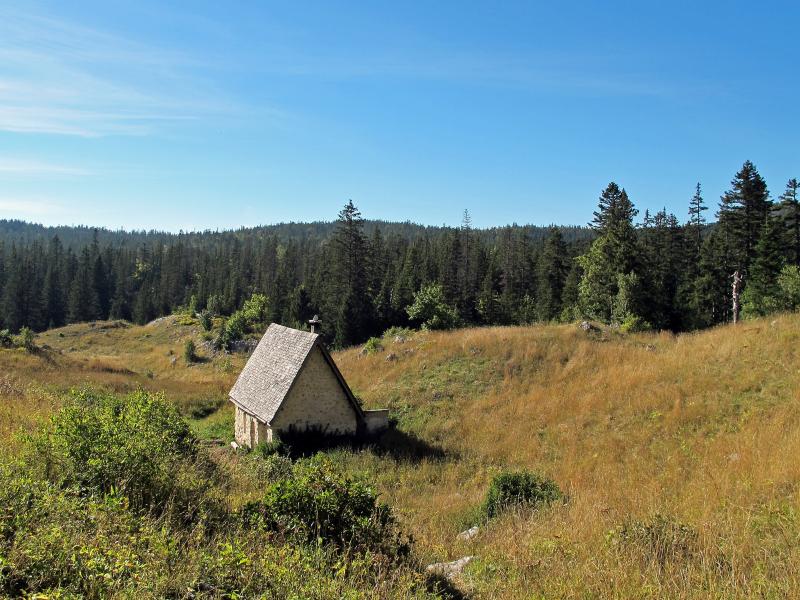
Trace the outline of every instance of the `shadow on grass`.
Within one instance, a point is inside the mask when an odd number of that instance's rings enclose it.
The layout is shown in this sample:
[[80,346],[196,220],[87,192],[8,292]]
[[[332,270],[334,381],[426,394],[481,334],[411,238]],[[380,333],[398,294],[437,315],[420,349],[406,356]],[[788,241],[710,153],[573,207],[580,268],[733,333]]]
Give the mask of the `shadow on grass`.
[[399,461],[417,463],[423,460],[442,460],[455,457],[453,453],[418,437],[411,433],[398,429],[393,424],[385,431],[375,436],[359,436],[330,434],[322,430],[294,431],[283,432],[280,437],[285,453],[293,458],[309,456],[321,451],[344,449],[359,451],[370,451],[377,455],[390,457]]
[[437,597],[443,600],[469,600],[470,597],[460,590],[446,577],[440,574],[430,573],[426,575],[426,586],[429,592],[436,594]]

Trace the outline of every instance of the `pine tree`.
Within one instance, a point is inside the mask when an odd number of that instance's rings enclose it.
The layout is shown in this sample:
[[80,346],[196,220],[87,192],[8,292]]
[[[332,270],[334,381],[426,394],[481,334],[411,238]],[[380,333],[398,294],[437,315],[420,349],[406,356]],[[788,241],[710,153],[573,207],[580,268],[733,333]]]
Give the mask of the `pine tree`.
[[342,347],[363,341],[372,332],[373,322],[373,307],[368,293],[368,262],[367,243],[363,232],[364,218],[350,199],[338,216],[337,225],[332,242],[334,251],[333,271],[336,279],[331,283],[336,297],[331,297],[337,304],[331,306],[331,310],[337,315],[335,339],[338,346]]
[[557,227],[551,227],[549,236],[545,242],[544,248],[539,257],[538,264],[537,290],[536,295],[537,315],[540,320],[549,321],[558,318],[562,310],[562,295],[564,286],[570,267],[567,254],[567,248],[560,231]]
[[54,236],[50,242],[46,260],[47,267],[42,294],[42,300],[43,310],[48,327],[61,327],[66,321],[66,295],[62,273],[63,259],[63,247],[58,236]]
[[598,210],[592,225],[600,235],[593,243],[589,251],[577,259],[584,273],[579,286],[579,307],[586,316],[607,322],[611,321],[613,314],[613,304],[618,292],[619,275],[639,272],[641,252],[633,224],[633,219],[637,212],[624,189],[621,189],[612,181],[601,195]]
[[698,181],[695,192],[690,201],[689,208],[689,218],[688,227],[691,231],[690,238],[694,246],[694,256],[699,257],[702,245],[702,230],[706,221],[703,213],[708,208],[704,203],[701,193],[701,185]]
[[789,251],[788,260],[794,264],[800,266],[800,198],[798,198],[798,188],[800,184],[797,179],[793,178],[788,181],[784,192],[780,197],[780,211],[787,234]]
[[633,218],[638,214],[624,189],[619,187],[615,182],[611,182],[601,194],[599,201],[599,209],[593,213],[594,218],[590,225],[602,236],[618,227],[632,228]]
[[2,307],[4,326],[13,332],[17,331],[26,324],[26,316],[24,312],[25,284],[25,275],[23,261],[16,245],[12,245],[6,272],[2,298]]
[[731,189],[722,196],[718,214],[720,231],[726,238],[725,243],[731,253],[730,261],[733,266],[744,273],[746,278],[755,254],[755,247],[761,234],[771,207],[766,183],[751,161],[746,161],[731,183]]
[[100,315],[100,307],[94,280],[95,261],[90,247],[85,247],[82,252],[75,275],[70,287],[68,301],[68,316],[70,322],[84,322],[98,319]]
[[744,316],[762,316],[778,310],[780,306],[780,289],[778,283],[778,278],[785,261],[783,254],[783,230],[779,219],[771,216],[767,219],[755,248],[755,255],[750,271],[750,275],[742,296],[742,307]]

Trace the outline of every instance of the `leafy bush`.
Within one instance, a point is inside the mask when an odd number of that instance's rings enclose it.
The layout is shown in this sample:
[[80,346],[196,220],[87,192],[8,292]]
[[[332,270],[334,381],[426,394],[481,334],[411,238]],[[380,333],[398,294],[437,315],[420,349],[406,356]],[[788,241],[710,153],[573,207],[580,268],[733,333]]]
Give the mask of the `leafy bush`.
[[629,315],[621,322],[620,329],[622,332],[631,333],[647,331],[653,329],[649,322],[637,315]]
[[406,327],[392,326],[383,333],[381,337],[385,339],[392,339],[398,337],[408,338],[412,337],[415,332],[414,330]]
[[380,338],[374,337],[370,337],[364,345],[362,349],[362,354],[373,354],[381,351],[384,349]]
[[8,329],[2,329],[0,332],[0,348],[10,348],[13,344],[13,339],[11,334]]
[[242,315],[248,325],[254,325],[264,323],[269,312],[269,299],[266,295],[255,293],[249,299],[245,301],[241,311]]
[[207,332],[211,330],[213,325],[212,314],[207,310],[202,310],[198,316],[199,322],[203,330]]
[[22,327],[17,336],[15,336],[14,342],[18,348],[22,348],[32,353],[36,349],[34,342],[34,333],[29,327]]
[[316,458],[296,465],[291,476],[271,485],[261,500],[248,503],[242,510],[242,518],[245,525],[276,532],[289,539],[303,543],[322,542],[344,550],[378,552],[391,557],[403,557],[410,551],[409,542],[401,534],[389,507],[378,501],[377,495],[371,488],[340,473],[329,460]]
[[496,475],[491,482],[484,506],[485,515],[489,518],[493,518],[505,510],[517,506],[522,506],[534,508],[545,505],[562,498],[562,494],[555,482],[531,472],[524,471],[506,472]]
[[206,305],[206,309],[210,312],[212,316],[218,315],[222,313],[224,305],[221,295],[214,294],[209,296]]
[[62,488],[77,488],[84,495],[118,494],[125,497],[134,511],[150,512],[159,515],[168,513],[183,520],[193,520],[210,515],[216,507],[216,500],[208,495],[215,473],[213,463],[199,451],[199,446],[189,427],[162,395],[140,391],[124,397],[80,391],[32,437],[28,464],[31,469],[40,471],[43,478]]
[[264,442],[257,445],[255,450],[258,455],[264,458],[275,455],[284,455],[288,453],[288,447],[278,435],[273,432],[273,439],[269,442]]
[[405,309],[409,316],[413,320],[421,322],[423,329],[432,330],[450,329],[456,327],[458,323],[457,311],[446,303],[442,285],[437,283],[424,286],[414,294],[414,303]]
[[195,363],[198,359],[196,352],[196,347],[195,343],[192,339],[188,339],[184,345],[184,358],[187,364]]
[[2,559],[2,571],[0,575],[0,594],[4,597],[40,597],[35,592],[57,592],[46,597],[61,598],[109,598],[133,581],[145,579],[156,565],[179,558],[164,529],[149,519],[138,519],[128,510],[124,499],[114,495],[103,497],[83,497],[73,489],[62,489],[5,467],[0,475],[0,555]]

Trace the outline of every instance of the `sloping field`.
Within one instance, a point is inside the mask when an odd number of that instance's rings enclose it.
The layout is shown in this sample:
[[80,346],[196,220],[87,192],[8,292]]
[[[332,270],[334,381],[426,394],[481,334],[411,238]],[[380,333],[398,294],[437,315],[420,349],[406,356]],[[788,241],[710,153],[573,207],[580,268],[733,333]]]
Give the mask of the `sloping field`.
[[[414,535],[418,552],[430,562],[475,556],[457,583],[464,592],[479,598],[596,597],[796,597],[800,592],[800,462],[800,357],[800,315],[786,315],[688,335],[650,334],[627,335],[568,326],[476,329],[386,338],[383,350],[365,356],[357,347],[334,355],[344,375],[367,407],[390,406],[399,430],[388,434],[381,451],[341,449],[330,452],[349,470],[371,478]],[[242,356],[207,356],[206,362],[187,366],[181,356],[184,339],[200,340],[200,329],[172,318],[144,327],[103,324],[70,326],[38,336],[37,343],[50,348],[32,356],[17,350],[0,350],[0,423],[6,436],[56,405],[61,390],[79,384],[122,390],[140,387],[162,390],[179,405],[201,435],[232,437],[232,419],[224,398],[244,360]],[[567,495],[566,502],[536,511],[519,511],[486,522],[479,510],[492,476],[504,469],[525,467],[553,478]],[[472,525],[480,525],[479,535],[466,542],[455,535]]]

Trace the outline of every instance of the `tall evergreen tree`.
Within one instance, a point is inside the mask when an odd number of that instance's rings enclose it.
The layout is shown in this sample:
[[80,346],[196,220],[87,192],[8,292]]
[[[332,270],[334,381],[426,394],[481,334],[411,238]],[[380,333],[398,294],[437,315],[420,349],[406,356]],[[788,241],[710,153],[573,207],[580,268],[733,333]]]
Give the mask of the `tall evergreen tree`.
[[770,216],[765,223],[755,249],[755,254],[750,273],[742,298],[743,315],[748,316],[762,316],[780,309],[778,277],[785,263],[782,225],[777,217]]
[[722,196],[718,214],[720,231],[725,238],[726,245],[731,253],[730,262],[746,276],[755,255],[755,247],[761,234],[771,207],[766,183],[749,159],[736,174],[731,183],[731,188]]
[[365,220],[350,199],[338,215],[337,226],[332,242],[334,250],[334,269],[335,279],[333,283],[336,304],[331,307],[336,315],[336,329],[335,338],[337,346],[346,346],[363,341],[371,332],[373,324],[373,309],[371,299],[368,294],[368,263],[367,244],[363,229]]
[[787,259],[794,264],[800,266],[800,198],[798,198],[798,188],[800,184],[796,178],[792,178],[787,182],[786,189],[780,197],[780,211],[787,233],[787,240],[790,253]]
[[62,270],[64,258],[63,253],[63,246],[57,234],[51,239],[47,255],[47,263],[46,272],[42,294],[42,302],[45,319],[48,327],[61,327],[66,321],[66,294]]
[[539,257],[538,264],[537,288],[535,296],[537,307],[537,315],[540,320],[547,321],[553,320],[559,317],[562,311],[562,297],[564,286],[570,269],[566,244],[559,229],[551,226],[550,234],[546,241],[542,252]]
[[589,251],[578,259],[584,273],[579,288],[579,304],[583,313],[587,316],[608,322],[612,321],[614,301],[619,291],[619,276],[634,273],[639,274],[641,253],[633,223],[633,219],[637,212],[624,189],[619,188],[616,183],[611,182],[600,196],[599,207],[591,226],[601,235],[593,243]]
[[702,231],[705,224],[706,220],[703,214],[708,208],[704,203],[701,193],[701,184],[697,182],[695,193],[692,197],[689,204],[689,219],[688,226],[691,231],[689,239],[693,245],[693,256],[699,257],[702,245]]

